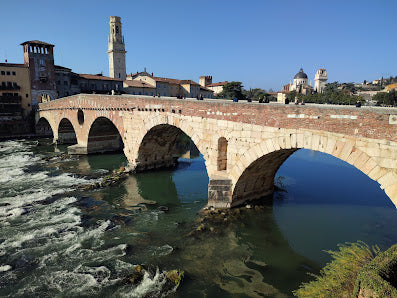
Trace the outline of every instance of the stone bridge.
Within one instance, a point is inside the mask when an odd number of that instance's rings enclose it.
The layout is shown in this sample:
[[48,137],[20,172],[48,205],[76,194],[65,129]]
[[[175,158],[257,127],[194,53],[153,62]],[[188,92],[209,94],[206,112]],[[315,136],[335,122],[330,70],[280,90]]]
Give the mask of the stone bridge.
[[203,101],[133,96],[85,95],[81,94],[40,104],[37,131],[43,133],[52,130],[55,141],[72,144],[69,148],[69,152],[79,154],[95,153],[122,149],[129,162],[129,167],[136,171],[144,171],[174,165],[177,157],[175,146],[178,136],[184,133],[190,137],[204,157],[209,178],[208,197],[208,204],[217,208],[229,208],[250,200],[266,196],[273,192],[275,174],[284,161],[293,153],[301,148],[319,151],[332,155],[351,164],[377,182],[397,207],[397,108],[362,108],[321,105],[308,105],[304,106],[272,104],[244,103],[234,103],[230,101],[210,100]]

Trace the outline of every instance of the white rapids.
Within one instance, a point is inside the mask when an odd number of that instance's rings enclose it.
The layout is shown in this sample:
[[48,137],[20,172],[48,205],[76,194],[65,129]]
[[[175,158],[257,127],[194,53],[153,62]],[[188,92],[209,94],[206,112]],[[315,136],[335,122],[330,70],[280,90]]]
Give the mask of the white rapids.
[[[109,287],[120,282],[135,266],[118,259],[125,255],[126,245],[104,246],[104,235],[107,229],[114,228],[108,220],[98,220],[89,227],[82,225],[82,210],[76,206],[77,198],[66,193],[73,191],[76,185],[89,184],[89,180],[75,177],[71,174],[53,170],[42,160],[43,156],[33,153],[33,142],[25,141],[10,141],[0,143],[0,297],[29,296],[41,296],[37,293],[45,293],[49,296],[83,296],[98,295],[103,287]],[[153,277],[145,276],[143,283],[132,292],[119,292],[120,296],[142,297],[149,291],[149,287],[157,292],[164,280],[163,273],[157,272]]]

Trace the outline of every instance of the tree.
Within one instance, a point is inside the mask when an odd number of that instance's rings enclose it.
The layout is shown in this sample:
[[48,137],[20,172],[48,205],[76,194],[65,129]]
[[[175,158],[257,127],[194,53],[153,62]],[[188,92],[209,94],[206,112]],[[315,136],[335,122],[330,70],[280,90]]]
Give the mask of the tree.
[[223,90],[220,94],[219,92],[219,96],[225,98],[229,98],[231,99],[236,97],[239,101],[240,100],[247,98],[243,95],[242,91],[242,87],[243,87],[241,82],[232,81],[224,85]]
[[297,92],[294,90],[292,91],[286,95],[287,99],[291,102],[294,102],[295,100],[296,95],[297,97]]
[[392,106],[397,106],[397,92],[394,90],[393,90],[389,92],[379,92],[375,95],[373,96],[372,100],[377,101],[377,105],[379,106],[383,105]]
[[243,95],[248,99],[257,100],[265,98],[266,90],[260,89],[261,88],[257,88],[251,89],[251,88],[248,90],[242,90]]
[[324,93],[330,92],[334,92],[338,90],[338,88],[340,85],[337,81],[335,82],[326,84],[325,88],[324,89]]

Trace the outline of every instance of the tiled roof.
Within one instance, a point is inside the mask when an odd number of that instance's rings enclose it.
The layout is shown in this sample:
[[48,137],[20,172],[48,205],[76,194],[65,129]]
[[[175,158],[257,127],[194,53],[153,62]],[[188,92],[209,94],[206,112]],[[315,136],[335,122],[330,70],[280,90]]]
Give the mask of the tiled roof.
[[139,80],[124,80],[124,84],[128,85],[128,87],[132,87],[149,88],[153,88],[155,89],[156,87],[143,81]]
[[122,79],[112,78],[104,76],[99,75],[85,74],[77,74],[81,77],[86,79],[97,80],[103,80],[114,81],[118,81],[122,82],[123,81]]
[[182,80],[168,78],[156,77],[151,77],[156,81],[161,82],[165,82],[173,84],[180,84],[180,81]]
[[220,82],[211,84],[206,86],[206,87],[210,87],[223,86],[229,82],[227,81],[223,81],[225,82]]
[[8,63],[0,63],[0,66],[9,67],[25,67],[27,68],[28,66],[24,64]]
[[35,44],[46,45],[53,46],[55,45],[51,44],[37,40],[34,40],[30,41],[26,41],[22,43],[21,44],[21,45],[30,44]]
[[188,84],[201,86],[199,84],[191,80],[180,80],[180,84]]
[[132,73],[128,74],[127,77],[132,77],[140,73],[137,72],[135,73],[134,74]]
[[208,88],[201,86],[200,85],[200,90],[206,90],[204,91],[214,92],[214,91]]
[[72,70],[70,68],[62,67],[64,66],[54,65],[55,69],[66,70]]

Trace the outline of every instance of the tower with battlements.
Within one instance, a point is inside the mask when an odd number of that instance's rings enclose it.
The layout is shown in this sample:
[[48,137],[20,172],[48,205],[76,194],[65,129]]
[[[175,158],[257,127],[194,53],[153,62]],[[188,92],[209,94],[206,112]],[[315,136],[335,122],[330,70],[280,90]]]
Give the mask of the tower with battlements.
[[122,34],[122,26],[120,17],[116,16],[111,16],[109,24],[110,24],[110,33],[108,43],[109,67],[109,77],[125,80],[126,78],[126,66],[125,53],[126,55],[125,47],[124,38]]
[[205,87],[211,84],[212,84],[212,76],[200,76],[199,78],[199,82],[200,86]]
[[325,86],[327,82],[327,74],[326,69],[320,68],[322,69],[318,69],[315,76],[315,85],[314,90],[318,93],[322,93],[324,90]]

